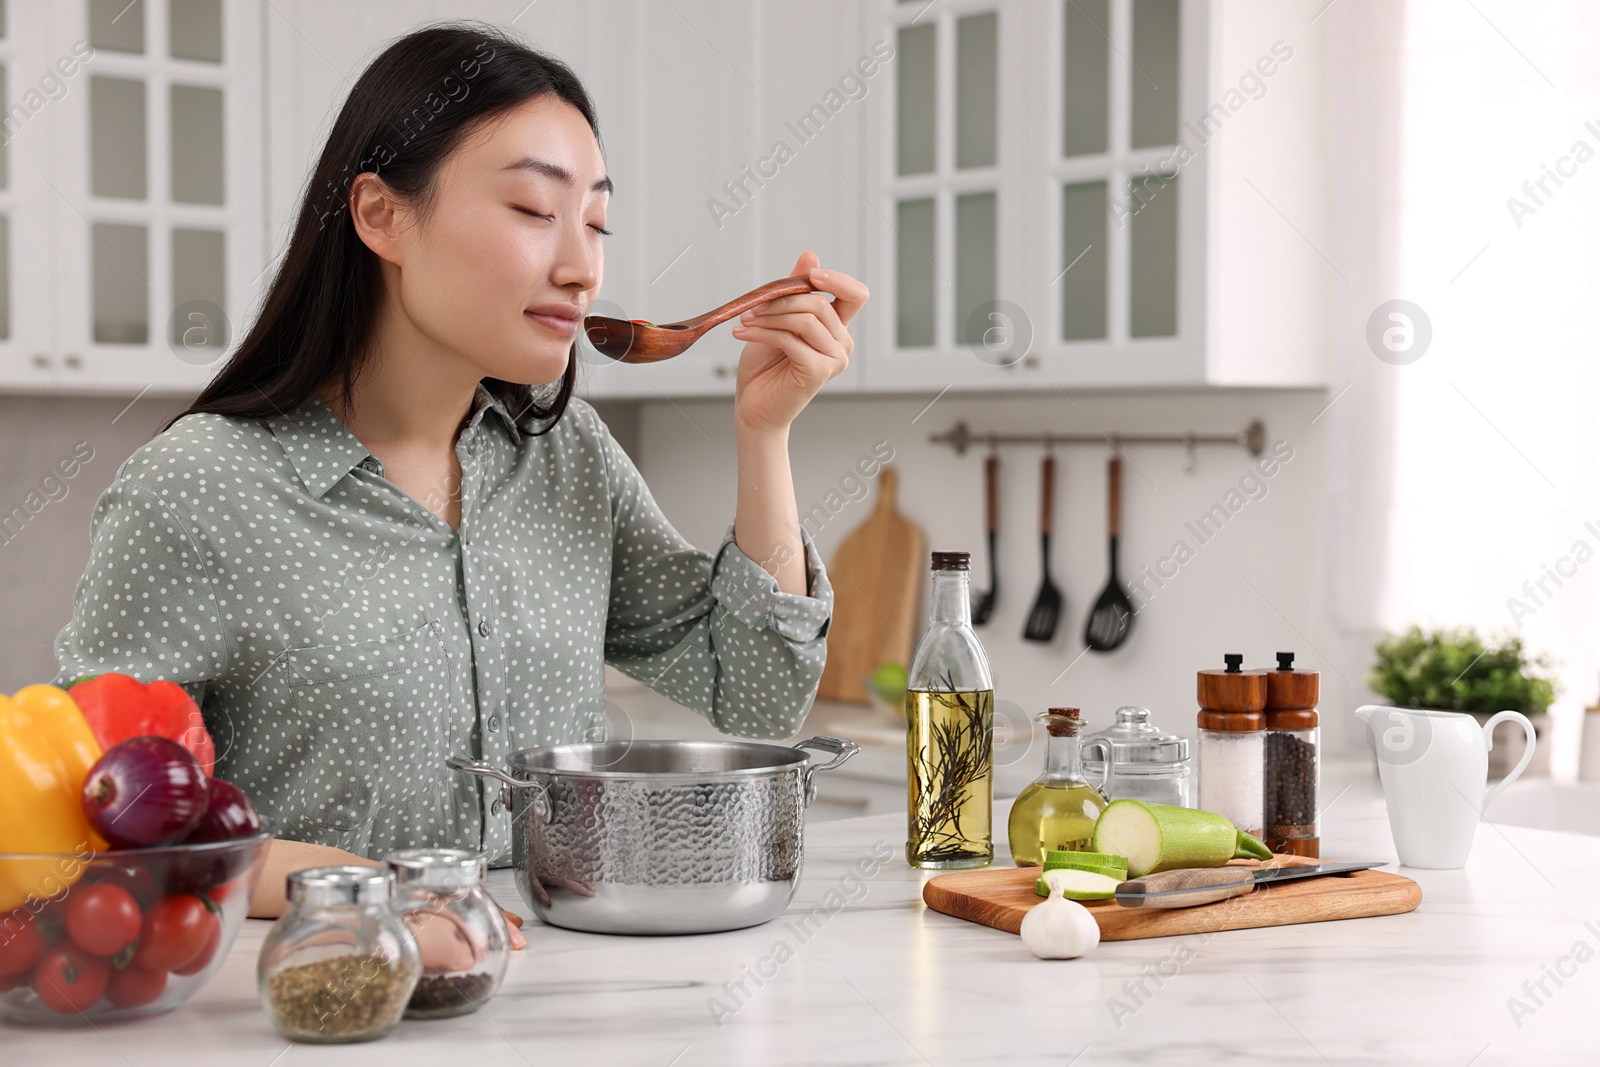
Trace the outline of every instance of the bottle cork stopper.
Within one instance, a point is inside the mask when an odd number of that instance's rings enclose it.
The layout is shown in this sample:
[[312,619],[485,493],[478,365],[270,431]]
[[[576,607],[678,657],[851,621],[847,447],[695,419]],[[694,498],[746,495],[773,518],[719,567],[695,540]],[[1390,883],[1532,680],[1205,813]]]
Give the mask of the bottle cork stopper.
[[1052,707],[1047,710],[1045,721],[1049,736],[1066,737],[1077,736],[1082,726],[1080,709]]

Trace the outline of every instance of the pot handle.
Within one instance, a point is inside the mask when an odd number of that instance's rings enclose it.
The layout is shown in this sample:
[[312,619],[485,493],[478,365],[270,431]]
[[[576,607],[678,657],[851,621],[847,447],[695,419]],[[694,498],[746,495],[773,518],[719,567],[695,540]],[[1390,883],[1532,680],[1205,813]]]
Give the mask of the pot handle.
[[445,763],[450,769],[502,782],[500,793],[496,803],[508,811],[511,806],[511,790],[525,788],[536,790],[532,803],[534,814],[544,823],[550,823],[552,814],[548,792],[538,781],[518,779],[484,761],[461,755],[447,757]]
[[817,789],[814,779],[815,772],[834,769],[848,760],[860,751],[860,746],[853,741],[826,735],[819,735],[792,745],[797,749],[814,749],[835,754],[830,762],[822,764],[815,764],[808,761],[805,774],[805,803],[808,808],[816,796]]

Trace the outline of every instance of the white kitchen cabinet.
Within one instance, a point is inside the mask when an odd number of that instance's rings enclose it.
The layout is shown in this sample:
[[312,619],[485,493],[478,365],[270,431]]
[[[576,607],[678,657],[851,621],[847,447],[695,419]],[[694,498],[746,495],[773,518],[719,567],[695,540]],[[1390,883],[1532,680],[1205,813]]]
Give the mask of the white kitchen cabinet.
[[263,258],[260,27],[257,0],[74,0],[46,6],[9,1],[6,89],[14,130],[9,148],[13,257],[6,298],[15,320],[0,370],[0,389],[109,393],[193,392],[213,374],[229,340],[236,341],[257,290]]
[[[1321,384],[1329,288],[1341,283],[1325,253],[1320,0],[820,0],[816,3],[614,0],[402,1],[387,9],[299,0],[64,0],[51,6],[6,0],[0,59],[9,107],[50,73],[38,57],[65,55],[115,19],[109,38],[15,131],[9,131],[0,201],[0,390],[194,391],[219,365],[172,342],[208,323],[171,323],[177,304],[193,297],[221,305],[236,341],[257,304],[327,127],[354,78],[385,41],[431,19],[462,16],[506,24],[574,65],[597,101],[614,196],[602,311],[659,321],[692,316],[788,270],[803,247],[867,281],[874,298],[854,325],[855,359],[829,392],[903,393],[1048,387]],[[644,399],[731,394],[740,346],[725,324],[681,357],[653,367],[618,366],[589,353],[579,374],[586,395]],[[1006,301],[1033,336],[1026,355],[984,351],[1005,320],[969,319],[989,301]],[[221,61],[173,39],[191,37],[218,11]],[[902,101],[924,136],[915,166],[902,166]],[[1103,144],[1069,139],[1087,115],[1100,115]],[[1130,181],[1149,189],[1148,203],[1125,219]],[[207,168],[220,169],[221,204],[212,183],[188,181]],[[1152,99],[1168,133],[1148,133]],[[1215,125],[1202,146],[1191,127]]]
[[[637,131],[649,240],[628,246],[630,277],[607,282],[643,318],[679,317],[711,306],[767,274],[796,245],[832,246],[872,288],[874,298],[852,328],[858,342],[850,374],[829,388],[876,393],[1099,387],[1322,385],[1329,289],[1342,277],[1327,259],[1321,129],[1322,41],[1317,0],[953,0],[877,0],[852,8],[860,28],[848,39],[849,12],[837,6],[758,4],[661,10],[639,23],[654,35],[687,21],[706,28],[697,53],[693,36],[636,64],[645,76],[652,129]],[[608,367],[589,377],[598,395],[648,397],[729,393],[738,348],[722,329],[684,356],[655,368]],[[876,47],[893,51],[816,138],[800,143],[792,120],[825,96],[834,67],[842,75]],[[759,185],[718,230],[696,209],[722,183],[771,153],[770,130],[798,150]],[[661,150],[665,142],[704,144],[692,160]],[[668,264],[674,285],[640,274],[641,264]],[[697,54],[717,69],[683,76],[684,56]],[[709,249],[725,271],[707,274],[693,257]],[[704,99],[717,90],[740,95],[742,106]]]
[[[607,274],[600,314],[669,322],[697,315],[790,271],[799,253],[810,247],[826,265],[859,275],[861,204],[849,185],[859,172],[860,128],[867,101],[884,92],[885,76],[850,78],[865,48],[858,40],[863,21],[860,5],[844,0],[799,4],[682,0],[673,4],[615,1],[588,5],[584,47],[562,55],[578,68],[598,105],[610,170],[617,184],[607,249]],[[582,369],[588,395],[651,398],[684,395],[732,395],[742,344],[725,324],[680,357],[654,366],[618,366],[591,354]],[[833,392],[856,388],[860,369],[854,367],[826,387]],[[529,12],[530,31],[537,31],[541,8]]]
[[[881,224],[869,228],[868,263],[880,302],[864,335],[866,391],[1215,385],[1321,385],[1328,285],[1338,276],[1319,249],[1327,244],[1321,210],[1320,54],[1316,3],[1216,0],[961,0],[932,6],[910,0],[879,0],[876,19],[898,42],[895,84],[870,112],[866,165]],[[998,130],[991,153],[972,146],[993,116]]]

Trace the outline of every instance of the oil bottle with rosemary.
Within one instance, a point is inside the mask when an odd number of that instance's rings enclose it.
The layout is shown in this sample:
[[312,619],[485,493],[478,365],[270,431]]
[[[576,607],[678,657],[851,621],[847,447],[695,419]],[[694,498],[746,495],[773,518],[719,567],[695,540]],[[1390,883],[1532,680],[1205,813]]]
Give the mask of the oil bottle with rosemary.
[[1009,846],[1016,866],[1042,866],[1045,856],[1052,851],[1091,851],[1094,824],[1108,803],[1104,793],[1086,780],[1081,764],[1080,733],[1082,722],[1078,708],[1052,708],[1037,717],[1048,733],[1044,774],[1024,788],[1013,803],[1008,823]]
[[908,863],[916,868],[951,869],[985,867],[992,861],[993,684],[987,658],[970,624],[969,555],[964,552],[933,552],[930,623],[912,662],[906,695],[908,776]]

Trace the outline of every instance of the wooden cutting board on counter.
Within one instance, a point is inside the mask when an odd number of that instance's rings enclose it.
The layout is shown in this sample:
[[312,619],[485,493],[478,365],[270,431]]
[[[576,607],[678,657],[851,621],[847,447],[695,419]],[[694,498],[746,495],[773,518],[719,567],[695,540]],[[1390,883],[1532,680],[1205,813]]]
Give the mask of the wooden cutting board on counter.
[[[1099,924],[1102,941],[1133,940],[1396,914],[1412,911],[1421,903],[1421,888],[1412,879],[1378,870],[1306,879],[1259,888],[1248,894],[1206,905],[1177,909],[1130,909],[1105,900],[1085,903]],[[935,876],[924,885],[923,900],[935,911],[1016,934],[1028,909],[1044,900],[1033,892],[1040,868],[992,868]],[[1319,861],[1300,857],[1280,856],[1271,865],[1307,864]],[[1261,861],[1237,860],[1232,865],[1262,867]]]
[[927,564],[923,531],[895,510],[896,471],[885,466],[876,477],[878,495],[872,514],[842,541],[827,569],[834,593],[833,616],[827,636],[827,658],[817,695],[817,699],[867,704],[866,678],[885,662],[897,662],[909,667],[914,650],[911,637],[915,629],[917,599]]

